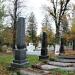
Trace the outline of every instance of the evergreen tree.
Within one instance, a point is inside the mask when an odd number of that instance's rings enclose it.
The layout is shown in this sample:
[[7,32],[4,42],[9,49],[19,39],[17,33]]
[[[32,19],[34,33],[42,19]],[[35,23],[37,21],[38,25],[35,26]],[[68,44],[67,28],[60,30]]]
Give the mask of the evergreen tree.
[[30,40],[30,42],[35,43],[36,43],[36,32],[37,34],[36,30],[37,32],[37,27],[35,19],[34,13],[32,12],[29,17],[28,20],[27,33]]

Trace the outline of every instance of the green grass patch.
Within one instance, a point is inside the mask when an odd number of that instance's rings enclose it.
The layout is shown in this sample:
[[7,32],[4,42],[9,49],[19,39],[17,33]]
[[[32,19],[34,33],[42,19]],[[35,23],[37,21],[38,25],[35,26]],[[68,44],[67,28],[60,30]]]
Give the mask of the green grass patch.
[[64,70],[60,68],[61,69],[55,69],[51,70],[52,74],[55,75],[75,75],[75,72],[74,71],[70,71]]
[[35,55],[29,55],[28,57],[27,55],[27,60],[28,60],[30,67],[33,63],[34,64],[41,62],[39,61],[39,57]]
[[12,62],[13,58],[13,56],[12,55],[8,55],[4,54],[2,55],[1,53],[0,58],[0,63],[8,64]]
[[[11,74],[8,74],[9,73],[9,71],[7,71],[6,66],[9,64],[13,61],[13,55],[9,55],[9,54],[2,54],[0,55],[0,71],[2,73],[1,75],[3,75],[4,72],[5,72],[5,75],[11,75]],[[75,72],[72,71],[67,71],[62,69],[53,69],[53,70],[50,70],[51,73],[52,73],[52,75],[75,75]],[[29,56],[27,56],[27,61],[29,62],[29,66],[31,66],[33,64],[39,63],[40,61],[39,61],[39,57],[35,55],[29,55]],[[2,72],[1,71],[2,71]],[[7,74],[6,73],[7,73]]]
[[[7,67],[12,63],[14,58],[13,59],[13,55],[6,54],[2,54],[1,52],[0,57],[0,75],[11,75],[14,73],[13,72],[8,70]],[[26,57],[28,58],[27,59],[29,63],[28,65],[30,68],[31,65],[39,62],[38,59],[39,61],[38,56],[30,55]],[[12,73],[12,74],[11,74],[11,73]]]
[[[13,59],[13,55],[5,54],[1,54],[0,57],[0,65],[1,63],[8,64],[12,63]],[[29,63],[31,65],[39,62],[39,57],[34,55],[28,55],[27,58],[27,60]]]

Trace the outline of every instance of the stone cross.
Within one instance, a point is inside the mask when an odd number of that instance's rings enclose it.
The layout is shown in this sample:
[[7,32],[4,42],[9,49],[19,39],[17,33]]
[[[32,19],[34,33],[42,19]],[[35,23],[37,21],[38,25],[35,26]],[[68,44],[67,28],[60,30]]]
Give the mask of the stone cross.
[[39,56],[39,59],[48,59],[47,50],[48,52],[47,47],[47,36],[46,32],[43,32],[42,39],[42,45],[41,52],[41,56]]
[[14,55],[15,59],[13,60],[12,67],[19,68],[25,67],[23,66],[27,63],[26,60],[26,54],[25,41],[25,19],[23,17],[19,17],[16,28],[16,41],[17,49],[14,50]]

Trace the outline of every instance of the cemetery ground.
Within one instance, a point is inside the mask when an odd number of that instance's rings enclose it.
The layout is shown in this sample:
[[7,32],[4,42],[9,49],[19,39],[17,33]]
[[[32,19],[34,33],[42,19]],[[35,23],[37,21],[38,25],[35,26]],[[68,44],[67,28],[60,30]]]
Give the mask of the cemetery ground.
[[[13,56],[11,52],[11,54],[4,53],[0,53],[0,75],[13,75],[13,71],[9,70],[9,68],[8,67],[13,60]],[[48,75],[75,75],[75,72],[74,71],[70,71],[64,70],[59,68],[58,70],[57,68],[55,69],[48,70],[49,74],[45,74]],[[32,69],[30,69],[32,65],[37,63],[41,63],[41,61],[39,61],[39,57],[35,55],[29,55],[28,54],[27,59],[29,63],[28,66],[30,70]],[[37,69],[37,72],[39,72],[39,70],[42,71],[40,70],[42,69]],[[52,57],[52,59],[50,58],[52,61],[53,59]],[[35,67],[34,70],[36,70]],[[20,74],[15,74],[18,75]],[[46,72],[47,72],[48,71],[46,71]]]

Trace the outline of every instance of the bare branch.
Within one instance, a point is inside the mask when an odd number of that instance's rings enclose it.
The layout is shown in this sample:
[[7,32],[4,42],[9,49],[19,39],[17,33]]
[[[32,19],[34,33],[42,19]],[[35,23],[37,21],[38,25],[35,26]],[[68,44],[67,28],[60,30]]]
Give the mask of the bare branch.
[[63,4],[64,4],[63,0],[60,1],[60,7],[59,16],[58,23],[60,27],[61,16],[62,18],[61,14],[63,9]]
[[63,9],[62,15],[64,15],[65,11],[67,10],[67,6],[70,0],[66,0],[66,2]]

